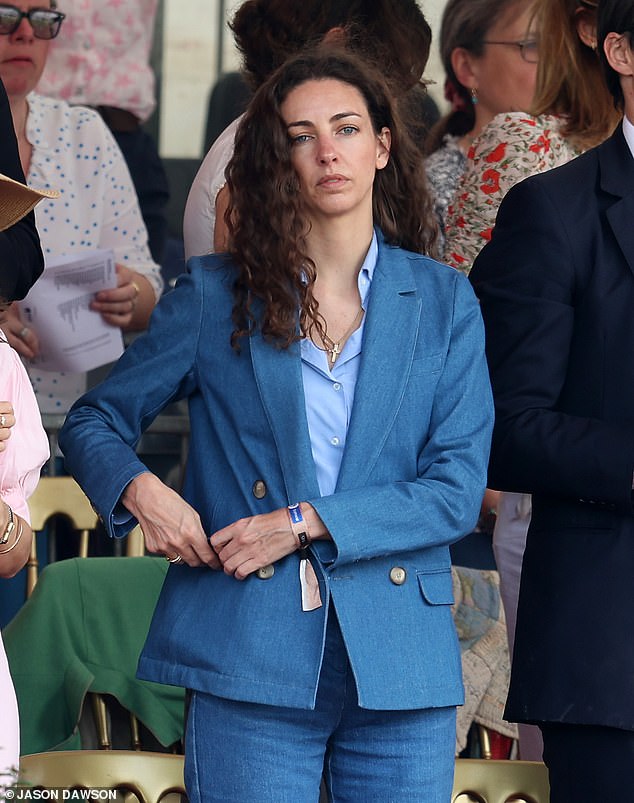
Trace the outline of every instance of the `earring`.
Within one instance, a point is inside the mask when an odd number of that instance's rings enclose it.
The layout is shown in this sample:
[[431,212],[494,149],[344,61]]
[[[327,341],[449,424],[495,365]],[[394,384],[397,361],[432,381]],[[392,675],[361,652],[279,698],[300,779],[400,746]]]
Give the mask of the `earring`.
[[474,106],[478,104],[478,101],[477,90],[474,86],[472,89],[471,87],[471,101]]

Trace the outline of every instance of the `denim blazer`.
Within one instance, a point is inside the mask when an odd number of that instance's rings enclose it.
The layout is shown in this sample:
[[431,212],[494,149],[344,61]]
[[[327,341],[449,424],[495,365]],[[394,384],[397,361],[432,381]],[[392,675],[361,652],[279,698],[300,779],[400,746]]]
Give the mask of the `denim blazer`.
[[157,306],[148,330],[127,349],[107,381],[76,402],[59,437],[68,465],[100,513],[112,535],[123,535],[136,523],[118,502],[126,485],[145,468],[133,451],[140,433],[169,401],[188,397],[192,437],[183,495],[198,511],[207,534],[245,516],[267,512],[297,501],[311,501],[334,539],[313,543],[311,549],[324,605],[315,611],[302,612],[296,552],[277,562],[270,578],[253,575],[241,582],[216,570],[170,567],[139,664],[139,677],[246,701],[310,709],[315,703],[329,603],[336,609],[363,708],[404,709],[461,704],[463,698],[460,655],[451,613],[452,596],[449,545],[474,528],[484,490],[493,414],[479,305],[465,276],[428,258],[389,245],[379,236],[379,254],[368,305],[361,362],[344,457],[335,494],[320,498],[306,418],[299,345],[280,350],[257,334],[242,340],[239,354],[230,348],[233,268],[225,255],[190,259],[187,272]]

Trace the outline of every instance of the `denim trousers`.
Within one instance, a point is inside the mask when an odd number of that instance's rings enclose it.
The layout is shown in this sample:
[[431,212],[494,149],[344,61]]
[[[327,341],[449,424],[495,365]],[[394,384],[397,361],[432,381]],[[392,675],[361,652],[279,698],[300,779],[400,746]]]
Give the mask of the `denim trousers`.
[[452,791],[455,741],[455,708],[390,711],[367,710],[358,707],[356,687],[335,613],[330,607],[325,648],[315,710],[305,710],[234,701],[199,692],[193,692],[188,716],[185,755],[185,777],[190,803],[318,803],[322,774],[331,803],[449,803]]

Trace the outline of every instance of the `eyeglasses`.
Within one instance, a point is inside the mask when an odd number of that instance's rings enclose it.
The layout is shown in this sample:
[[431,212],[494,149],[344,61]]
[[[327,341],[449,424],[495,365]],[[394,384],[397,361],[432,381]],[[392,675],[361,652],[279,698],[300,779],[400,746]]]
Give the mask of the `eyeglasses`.
[[12,5],[0,4],[0,35],[11,35],[18,29],[23,19],[28,19],[35,37],[39,39],[49,40],[55,38],[58,34],[65,14],[55,10],[46,8],[33,8],[26,12]]
[[484,40],[482,44],[491,45],[501,45],[517,47],[519,48],[523,60],[529,63],[537,63],[539,55],[539,45],[538,41],[533,39],[534,40],[510,41],[500,41]]

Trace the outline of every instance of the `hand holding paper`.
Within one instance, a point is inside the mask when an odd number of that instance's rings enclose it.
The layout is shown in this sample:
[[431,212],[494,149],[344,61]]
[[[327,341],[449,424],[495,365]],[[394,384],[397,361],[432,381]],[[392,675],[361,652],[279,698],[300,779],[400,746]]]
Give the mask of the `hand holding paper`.
[[113,251],[101,249],[47,261],[44,272],[20,306],[21,319],[26,327],[35,331],[39,341],[39,351],[32,362],[40,370],[55,371],[84,372],[117,359],[124,350],[121,330],[105,322],[100,313],[91,308],[96,293],[102,290],[118,287]]

